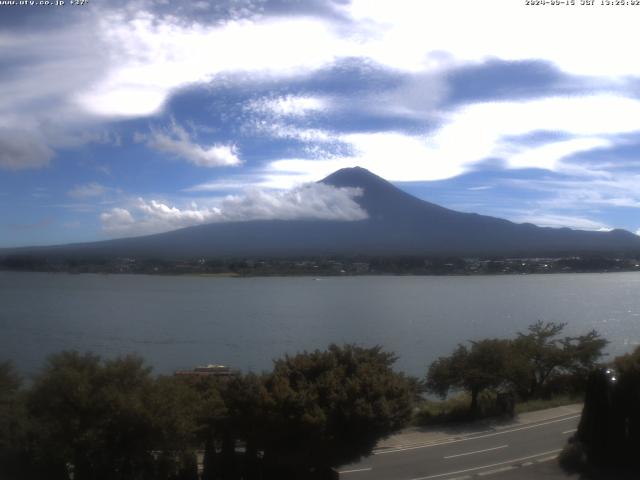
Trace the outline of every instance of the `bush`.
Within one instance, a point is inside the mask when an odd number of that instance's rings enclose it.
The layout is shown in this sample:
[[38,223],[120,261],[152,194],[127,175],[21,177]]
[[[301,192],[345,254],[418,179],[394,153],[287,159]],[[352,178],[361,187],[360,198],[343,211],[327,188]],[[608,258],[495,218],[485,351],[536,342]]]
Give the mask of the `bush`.
[[469,410],[470,396],[468,393],[464,392],[448,398],[442,401],[424,400],[419,406],[414,416],[413,425],[420,426],[439,425],[443,424],[467,422],[480,419],[501,416],[502,413],[496,404],[495,394],[490,392],[484,392],[479,395],[477,411],[473,412]]
[[517,414],[540,410],[578,403],[580,403],[584,400],[582,395],[569,395],[565,394],[563,395],[557,395],[547,399],[537,399],[516,403],[515,410]]

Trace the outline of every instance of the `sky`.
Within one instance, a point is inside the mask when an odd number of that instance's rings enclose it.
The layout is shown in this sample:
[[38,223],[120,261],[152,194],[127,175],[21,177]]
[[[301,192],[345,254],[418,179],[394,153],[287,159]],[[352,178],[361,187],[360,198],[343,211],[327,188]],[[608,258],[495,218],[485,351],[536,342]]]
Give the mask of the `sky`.
[[314,183],[341,167],[362,166],[420,198],[451,208],[546,226],[598,230],[621,228],[640,234],[640,66],[637,52],[640,5],[591,4],[527,5],[525,0],[235,0],[174,2],[143,0],[33,3],[0,1],[0,247],[81,242],[161,232],[201,223],[279,218],[312,218],[354,221],[368,216],[357,204],[358,189],[339,189]]

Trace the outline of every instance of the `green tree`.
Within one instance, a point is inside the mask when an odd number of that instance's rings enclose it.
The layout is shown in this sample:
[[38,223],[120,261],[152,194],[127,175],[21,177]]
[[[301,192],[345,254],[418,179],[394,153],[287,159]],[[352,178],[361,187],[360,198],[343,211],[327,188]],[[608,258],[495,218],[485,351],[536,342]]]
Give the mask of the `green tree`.
[[151,468],[151,452],[153,448],[153,426],[147,406],[151,391],[152,381],[149,368],[144,366],[140,358],[131,356],[103,362],[98,356],[73,352],[63,352],[49,358],[43,371],[35,380],[28,398],[29,411],[37,427],[36,434],[40,462],[47,467],[48,478],[66,478],[68,470],[72,469],[77,480],[125,479],[138,478]]
[[503,386],[507,379],[507,371],[511,349],[511,345],[508,340],[498,339],[487,339],[479,341],[471,342],[471,348],[461,344],[455,349],[451,355],[440,357],[430,365],[426,378],[426,384],[427,390],[444,398],[453,389],[459,389],[466,390],[471,396],[470,412],[476,413],[478,409],[478,397],[483,390]]
[[153,438],[154,474],[156,479],[173,478],[195,478],[196,473],[189,473],[193,468],[194,458],[202,443],[202,419],[205,406],[204,398],[182,378],[178,377],[160,376],[153,382],[146,405],[151,423],[151,429]]
[[560,346],[560,340],[556,338],[565,327],[566,323],[558,323],[538,321],[528,327],[528,333],[518,333],[514,343],[515,350],[519,353],[521,365],[525,367],[521,371],[524,375],[514,379],[521,397],[529,398],[537,394],[554,370],[567,365],[568,357]]
[[234,439],[243,439],[245,450],[242,460],[243,477],[249,479],[262,478],[262,470],[259,455],[268,441],[269,432],[265,428],[265,418],[270,404],[270,396],[267,390],[264,375],[249,374],[240,375],[230,379],[226,383],[222,393],[229,416],[229,422],[225,427],[234,432]]
[[405,376],[394,372],[391,367],[395,360],[393,354],[385,352],[379,347],[363,348],[352,345],[339,346],[332,345],[325,351],[306,352],[275,361],[273,372],[265,381],[268,396],[265,407],[267,416],[263,433],[265,458],[269,465],[284,465],[296,472],[296,478],[313,478],[313,472],[353,461],[371,452],[378,440],[403,427],[411,416],[413,393],[411,384]]
[[604,340],[596,330],[592,330],[586,334],[573,337],[566,337],[561,340],[562,349],[565,351],[569,359],[567,367],[570,372],[578,375],[585,376],[597,366],[600,359],[602,358],[604,349],[609,342],[605,338]]
[[511,378],[521,398],[527,399],[541,394],[551,379],[561,376],[566,379],[570,378],[577,384],[576,388],[583,389],[589,372],[594,368],[603,354],[603,349],[609,343],[593,330],[581,336],[558,338],[566,324],[560,323],[538,321],[528,327],[528,333],[518,333],[516,338],[513,342],[513,354],[511,366]]
[[[223,393],[227,379],[221,379],[213,377],[182,377],[177,380],[192,391],[198,400],[195,412],[196,434],[197,443],[200,447],[204,447],[204,465],[203,480],[214,480],[224,477],[222,455],[220,451],[224,434],[230,425],[229,412]],[[231,446],[227,445],[227,453]]]

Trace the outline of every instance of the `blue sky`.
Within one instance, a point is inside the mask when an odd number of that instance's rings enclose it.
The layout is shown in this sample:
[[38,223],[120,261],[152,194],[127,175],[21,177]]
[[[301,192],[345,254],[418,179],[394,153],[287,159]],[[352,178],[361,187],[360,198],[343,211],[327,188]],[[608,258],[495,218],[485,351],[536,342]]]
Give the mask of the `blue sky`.
[[640,6],[526,6],[524,1],[246,0],[173,2],[139,0],[113,1],[74,6],[0,6],[0,247],[95,240],[160,232],[200,223],[271,218],[335,218],[349,221],[367,216],[354,201],[359,192],[310,184],[340,168],[361,165],[421,198],[452,208],[547,226],[596,230],[616,228],[640,231],[640,63],[637,58],[637,26],[640,20]]

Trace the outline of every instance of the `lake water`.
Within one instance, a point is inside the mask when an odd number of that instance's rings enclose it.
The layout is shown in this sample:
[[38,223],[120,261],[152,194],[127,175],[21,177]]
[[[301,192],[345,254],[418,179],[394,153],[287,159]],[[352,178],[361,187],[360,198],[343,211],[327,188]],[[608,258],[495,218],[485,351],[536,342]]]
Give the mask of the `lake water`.
[[354,342],[367,347],[379,344],[398,355],[397,369],[423,376],[431,360],[448,353],[460,342],[478,338],[511,336],[537,320],[567,322],[566,334],[584,333],[594,328],[611,341],[608,351],[615,355],[629,351],[640,343],[640,273],[451,277],[398,277],[394,276],[307,278],[222,278],[187,276],[82,275],[0,272],[0,359],[11,358],[23,374],[35,374],[48,354],[66,349],[88,350],[109,357],[134,352],[143,356],[156,372],[165,373],[206,363],[220,363],[245,370],[260,371],[271,368],[271,360],[287,353],[325,347],[332,342]]

